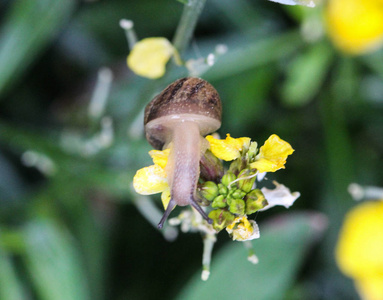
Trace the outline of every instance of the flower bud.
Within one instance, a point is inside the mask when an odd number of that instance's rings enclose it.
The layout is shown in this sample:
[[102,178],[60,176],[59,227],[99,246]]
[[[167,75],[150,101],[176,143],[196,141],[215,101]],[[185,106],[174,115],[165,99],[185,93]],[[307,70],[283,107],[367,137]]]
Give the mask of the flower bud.
[[239,173],[238,178],[239,179],[237,183],[238,188],[247,193],[251,191],[253,186],[256,179],[256,175],[255,177],[256,171],[249,169],[244,169]]
[[229,171],[223,176],[221,181],[223,185],[228,186],[229,186],[232,181],[236,180],[236,176],[231,172]]
[[249,148],[249,149],[247,153],[248,161],[251,162],[252,162],[257,153],[258,148],[257,147],[257,142],[251,142]]
[[213,209],[214,208],[223,208],[227,206],[226,200],[224,196],[222,195],[217,196],[213,201],[212,204]]
[[236,189],[232,194],[231,196],[236,199],[242,199],[246,194],[247,193],[240,190],[241,189]]
[[228,194],[226,194],[230,197],[232,197],[233,194],[238,190],[236,186],[232,186],[228,191]]
[[218,232],[225,228],[225,227],[229,225],[233,222],[235,217],[229,212],[225,210],[221,209],[217,209],[210,212],[208,216],[213,220],[213,228]]
[[230,201],[229,207],[229,211],[234,214],[243,215],[244,215],[245,211],[245,201],[241,199],[234,199]]
[[264,208],[268,203],[263,194],[261,190],[257,189],[255,189],[248,193],[245,198],[246,204],[246,214],[249,215],[255,212],[260,209]]
[[215,197],[217,197],[219,193],[217,184],[211,181],[206,181],[201,185],[199,189],[199,193],[201,196],[209,201],[213,201]]
[[220,183],[218,185],[219,194],[223,195],[227,195],[228,191],[228,188],[224,185]]
[[219,179],[223,177],[224,171],[222,161],[217,158],[210,150],[207,150],[201,158],[200,163],[200,177],[205,180],[212,181],[219,181]]

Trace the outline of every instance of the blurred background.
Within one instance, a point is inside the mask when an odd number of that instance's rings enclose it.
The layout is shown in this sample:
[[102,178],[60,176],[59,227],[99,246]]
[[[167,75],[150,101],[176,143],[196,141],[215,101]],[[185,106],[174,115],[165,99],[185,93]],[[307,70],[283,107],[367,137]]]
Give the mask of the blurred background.
[[179,234],[177,239],[169,243],[169,229],[160,232],[140,212],[161,206],[159,195],[152,196],[153,202],[134,193],[131,182],[136,170],[151,164],[150,147],[143,136],[143,109],[153,96],[174,80],[188,74],[185,68],[172,65],[164,78],[152,80],[137,76],[125,65],[129,49],[124,30],[118,26],[122,18],[133,20],[138,39],[161,36],[172,40],[185,5],[175,0],[101,0],[97,1],[53,0],[1,0],[0,9],[0,299],[216,299],[358,299],[353,283],[338,270],[333,252],[344,216],[355,204],[346,189],[350,183],[383,186],[383,50],[363,53],[334,45],[326,18],[326,3],[315,8],[288,6],[264,0],[208,0],[199,19],[190,44],[183,56],[185,60],[202,58],[215,51],[216,45],[227,45],[226,53],[218,56],[214,65],[199,75],[213,84],[221,96],[224,111],[220,135],[230,134],[234,137],[247,136],[262,144],[273,132],[290,143],[296,151],[287,161],[286,169],[267,176],[302,194],[290,210],[278,207],[256,215],[262,237],[252,242],[260,263],[252,266],[246,259],[246,251],[241,243],[231,241],[227,234],[220,234],[213,253],[210,279],[206,282],[201,281],[202,240],[199,234]]

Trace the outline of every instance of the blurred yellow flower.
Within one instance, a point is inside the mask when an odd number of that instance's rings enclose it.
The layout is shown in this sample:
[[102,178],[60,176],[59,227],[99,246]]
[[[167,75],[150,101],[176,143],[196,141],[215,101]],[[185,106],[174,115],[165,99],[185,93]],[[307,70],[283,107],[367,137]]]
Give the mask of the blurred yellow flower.
[[225,140],[215,139],[212,135],[206,136],[206,138],[210,144],[210,149],[213,154],[220,159],[227,161],[231,161],[241,156],[241,151],[249,147],[251,139],[246,137],[238,138],[232,138],[228,133]]
[[133,179],[133,186],[136,192],[143,195],[147,195],[159,193],[162,193],[161,198],[163,205],[166,210],[168,204],[170,200],[170,189],[168,184],[167,177],[165,170],[170,149],[166,149],[162,151],[156,150],[149,151],[149,153],[153,159],[154,165],[147,167],[141,169],[137,171]]
[[260,149],[259,153],[256,157],[256,161],[250,164],[250,167],[257,169],[259,173],[266,172],[274,172],[281,168],[285,168],[284,166],[286,162],[287,156],[293,153],[294,151],[290,144],[285,141],[281,139],[277,135],[273,134],[268,139]]
[[233,223],[226,227],[227,232],[231,235],[233,240],[241,241],[245,241],[255,239],[260,237],[258,226],[255,221],[251,220],[249,221],[246,216],[241,216],[243,217],[238,217],[234,219]]
[[330,37],[336,46],[346,53],[355,54],[362,54],[369,51],[374,50],[383,44],[383,0],[329,0],[325,9],[325,18],[328,31]]
[[358,205],[347,214],[341,231],[336,249],[336,259],[341,271],[355,280],[355,284],[362,298],[369,300],[379,300],[383,299],[383,201],[372,201]]
[[130,69],[138,75],[152,79],[156,79],[162,77],[165,72],[167,63],[171,57],[176,52],[173,46],[166,38],[160,37],[152,37],[143,39],[135,44],[129,55],[127,59],[127,63]]

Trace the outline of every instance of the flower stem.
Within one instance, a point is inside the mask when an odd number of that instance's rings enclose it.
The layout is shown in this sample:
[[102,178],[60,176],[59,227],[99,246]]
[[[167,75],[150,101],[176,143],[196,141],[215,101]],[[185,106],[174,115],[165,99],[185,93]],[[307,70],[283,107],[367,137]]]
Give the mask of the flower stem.
[[94,123],[98,122],[104,114],[107,101],[110,93],[110,89],[112,84],[113,78],[113,74],[110,69],[105,67],[99,70],[96,85],[94,89],[93,93],[88,109],[88,115],[91,121]]
[[215,234],[206,234],[203,239],[203,243],[204,247],[203,248],[203,257],[202,262],[203,270],[201,276],[201,280],[206,281],[209,277],[210,273],[210,269],[211,257],[213,248],[216,241],[216,237]]
[[243,243],[244,247],[248,250],[248,261],[254,264],[257,264],[258,262],[258,258],[255,254],[255,252],[252,243],[249,241],[244,241]]
[[120,27],[124,29],[126,37],[129,47],[130,50],[132,50],[137,41],[137,36],[134,29],[134,24],[131,20],[123,19],[121,20],[120,21]]
[[191,39],[197,23],[199,17],[206,2],[206,0],[189,0],[187,4],[185,4],[183,12],[173,40],[173,45],[181,55],[186,49]]
[[351,183],[348,188],[348,192],[350,193],[354,200],[358,201],[365,200],[374,200],[383,199],[383,188],[371,186],[362,186],[355,183]]

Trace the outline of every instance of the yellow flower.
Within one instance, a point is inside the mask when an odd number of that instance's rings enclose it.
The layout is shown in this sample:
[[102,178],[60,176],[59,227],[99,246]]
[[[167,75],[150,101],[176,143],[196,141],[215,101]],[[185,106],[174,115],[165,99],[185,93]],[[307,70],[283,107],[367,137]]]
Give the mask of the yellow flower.
[[245,241],[255,239],[260,237],[258,226],[255,221],[251,220],[249,221],[246,216],[241,216],[243,217],[238,217],[234,219],[233,223],[226,227],[227,232],[231,235],[233,240],[241,241]]
[[346,53],[355,54],[361,54],[369,51],[374,50],[383,44],[383,0],[329,0],[325,10],[325,18],[329,35],[336,46]]
[[153,150],[149,151],[149,155],[152,157],[154,164],[158,165],[159,166],[163,169],[165,169],[168,160],[169,152],[170,154],[170,149],[166,149],[161,151],[159,150]]
[[153,79],[159,78],[163,76],[165,72],[167,63],[171,57],[176,52],[173,46],[166,38],[158,37],[151,38],[147,38],[143,39],[135,44],[129,55],[127,59],[128,66],[132,69],[132,71],[141,76]]
[[242,150],[248,148],[250,144],[251,139],[246,137],[238,138],[232,138],[228,133],[225,140],[215,139],[212,135],[206,136],[206,138],[210,144],[210,149],[213,154],[220,159],[227,161],[230,161],[240,157]]
[[168,183],[166,174],[165,169],[167,162],[170,149],[167,149],[162,151],[157,150],[153,150],[149,152],[153,160],[154,165],[147,167],[141,169],[137,171],[133,179],[133,186],[136,192],[143,195],[147,195],[159,193],[162,193],[161,198],[163,204],[165,209],[166,209],[170,200],[170,189]]
[[256,158],[256,161],[250,164],[251,168],[257,169],[260,173],[265,172],[274,172],[282,168],[286,168],[284,167],[288,155],[292,154],[294,150],[289,143],[279,138],[276,134],[272,134],[260,149],[260,151]]
[[170,190],[169,186],[165,189],[164,190],[161,195],[161,200],[163,204],[165,211],[167,207],[171,198]]
[[338,265],[342,272],[351,277],[355,280],[355,284],[363,299],[372,300],[379,300],[383,299],[383,201],[377,201],[375,202],[368,202],[358,205],[347,214],[341,231],[336,249],[336,258]]

